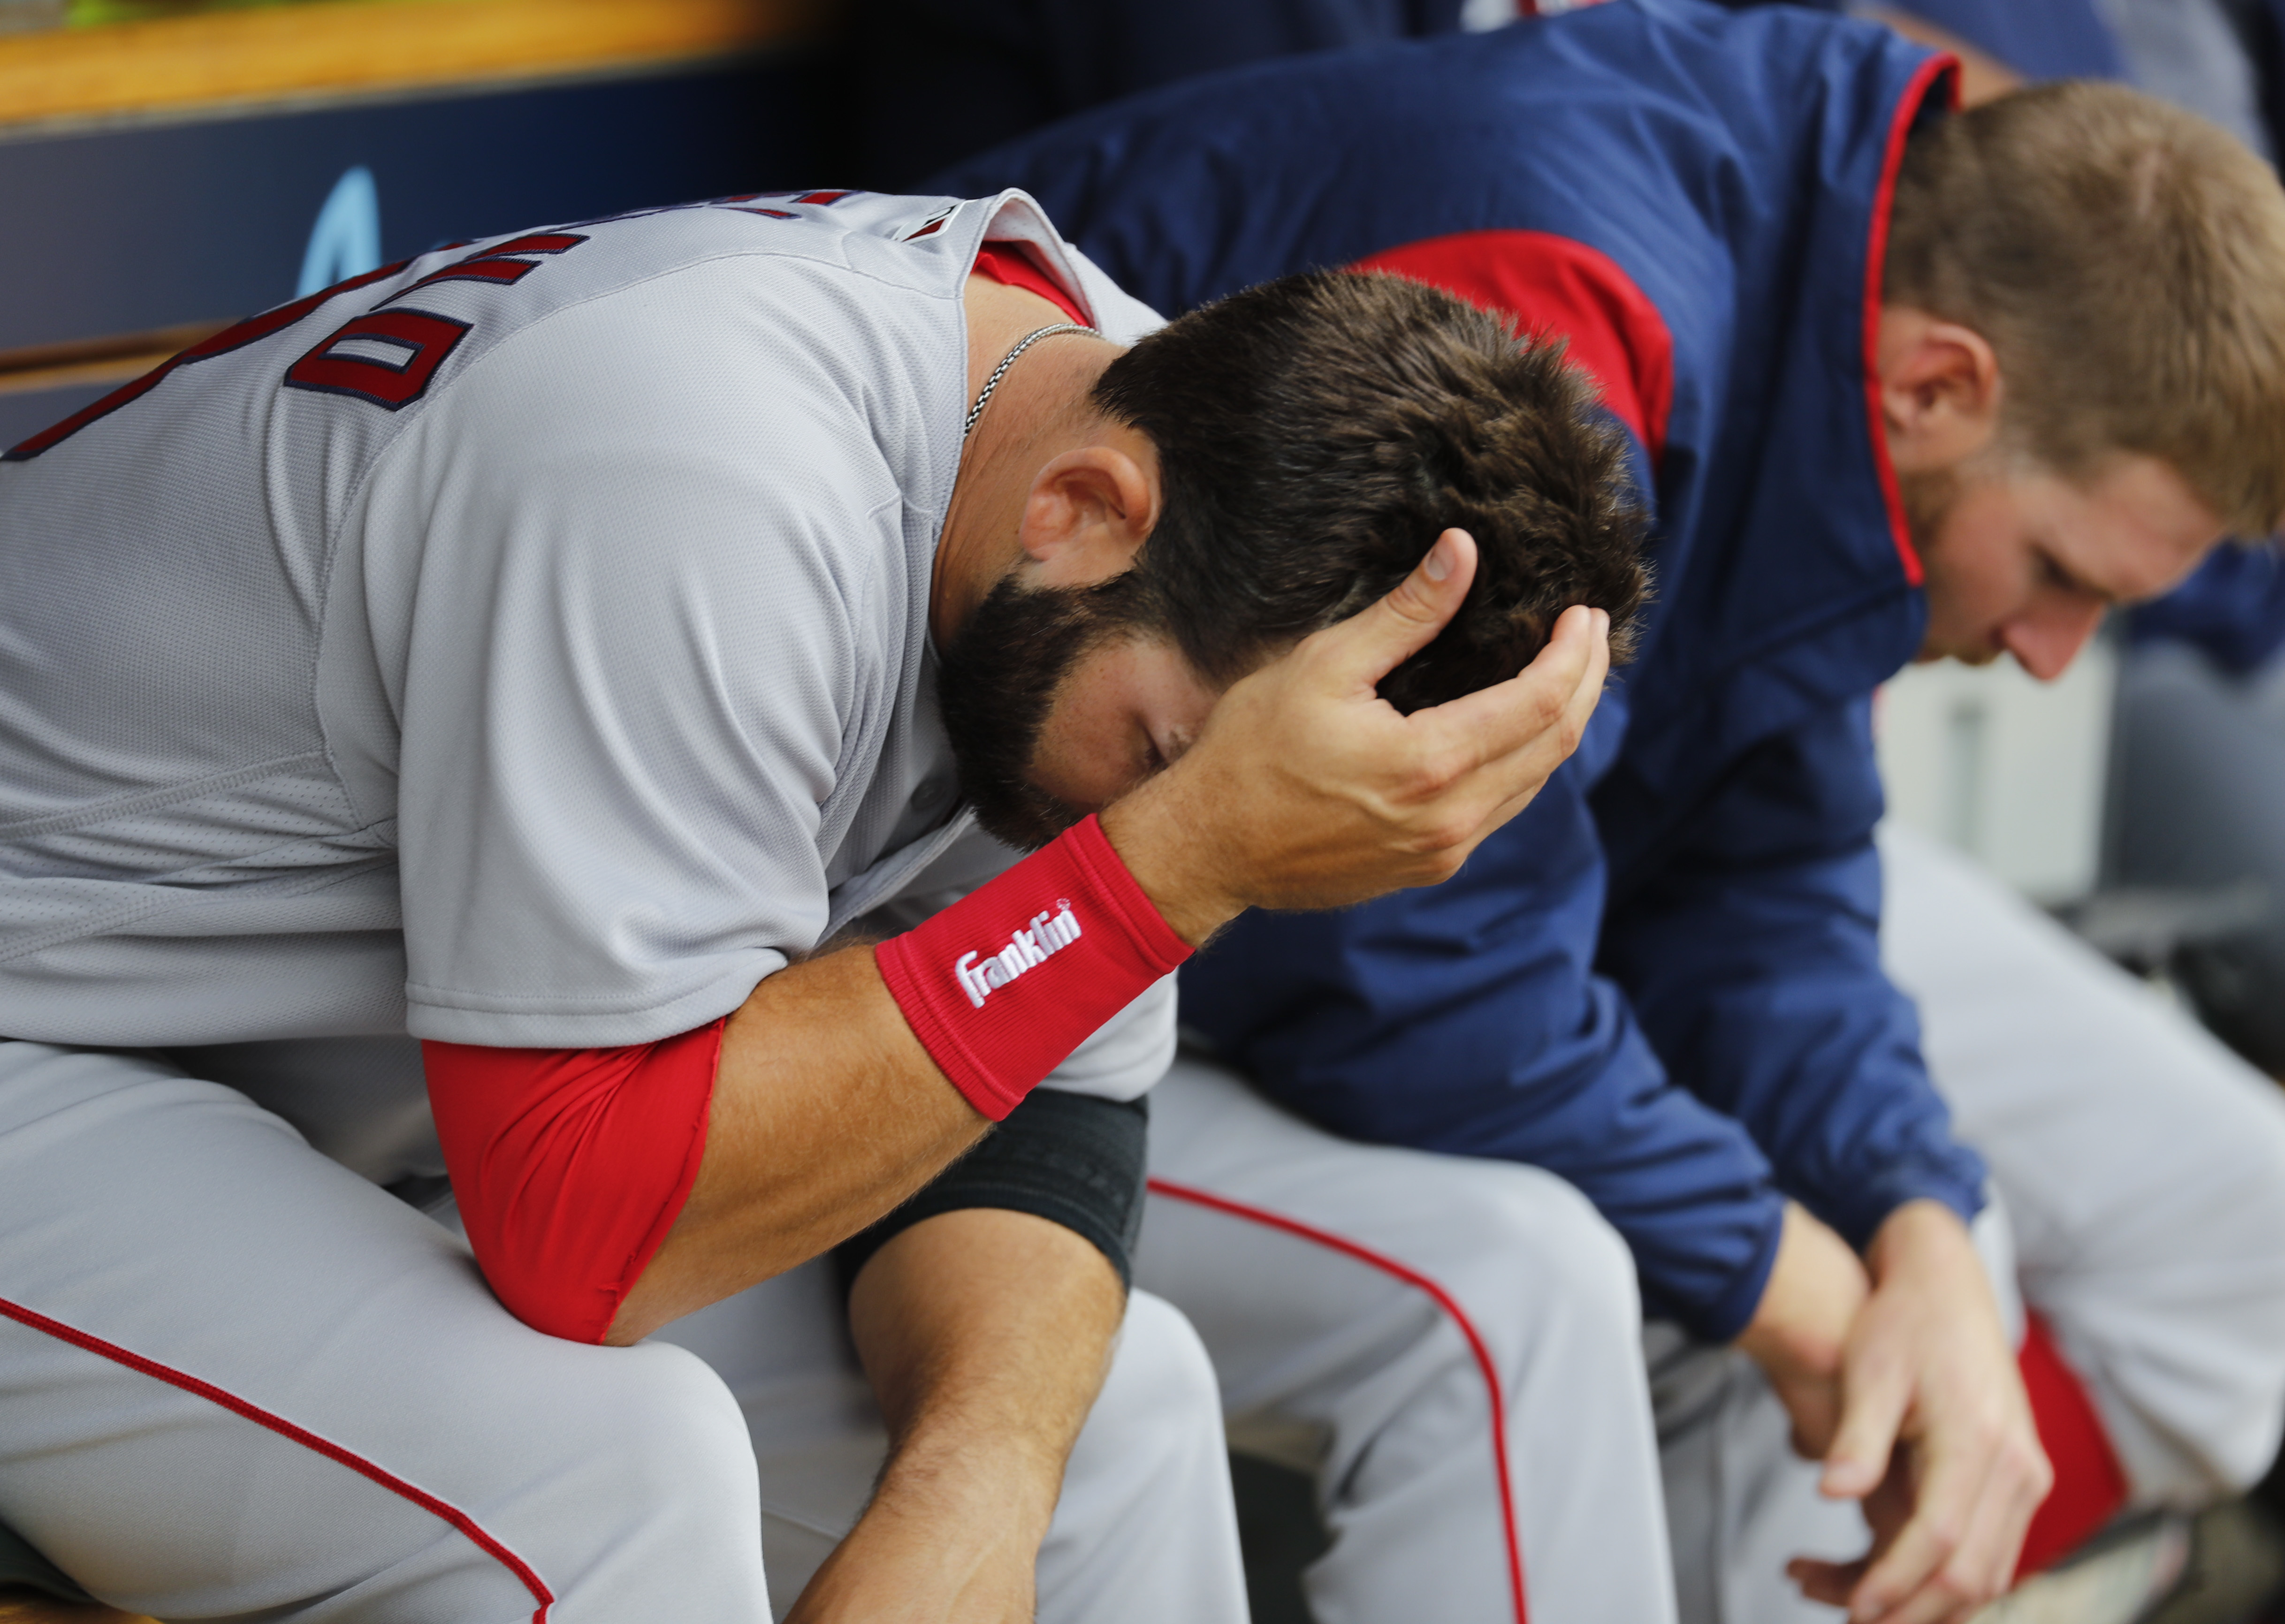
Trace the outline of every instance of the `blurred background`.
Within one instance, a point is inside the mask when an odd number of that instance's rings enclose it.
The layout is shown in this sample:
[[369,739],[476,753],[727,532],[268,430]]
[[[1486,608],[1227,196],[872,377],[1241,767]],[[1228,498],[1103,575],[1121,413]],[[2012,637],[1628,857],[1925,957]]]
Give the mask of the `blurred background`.
[[249,313],[444,241],[658,203],[804,182],[827,170],[836,103],[819,0],[0,0],[0,443],[13,443],[209,332]]
[[[930,169],[1052,118],[1185,74],[1288,52],[1513,22],[1517,0],[0,0],[0,447],[17,442],[239,317],[446,241],[706,196],[792,187],[915,184]],[[2176,599],[2122,620],[2057,684],[2039,686],[2012,666],[1913,668],[1883,692],[1878,721],[1893,816],[1967,851],[2277,1075],[2285,1065],[2285,570],[2259,538],[2218,558]],[[1968,56],[1971,89],[2084,74],[2130,80],[2209,114],[2273,159],[2285,94],[2283,0],[1928,0],[1911,8],[1851,8]],[[1241,1462],[1240,1484],[1263,1624],[1304,1618],[1292,1577],[1318,1542],[1304,1484],[1275,1469]],[[2285,1571],[2257,1530],[2269,1586]]]

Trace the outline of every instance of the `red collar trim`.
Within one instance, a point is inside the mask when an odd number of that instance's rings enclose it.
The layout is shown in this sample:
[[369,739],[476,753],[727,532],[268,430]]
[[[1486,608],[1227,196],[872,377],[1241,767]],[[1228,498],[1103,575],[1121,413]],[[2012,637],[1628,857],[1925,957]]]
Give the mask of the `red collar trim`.
[[1010,241],[987,241],[979,249],[971,273],[1035,294],[1058,307],[1072,323],[1084,326],[1093,326],[1080,310],[1075,300],[1040,267],[1027,247]]
[[1877,474],[1888,517],[1892,537],[1908,584],[1918,588],[1925,579],[1922,561],[1912,542],[1883,425],[1878,361],[1878,351],[1886,254],[1895,188],[1908,133],[1938,79],[1946,80],[1946,93],[1951,109],[1959,106],[1958,59],[1944,53],[1921,63],[1899,100],[1889,133],[1868,238],[1865,308],[1864,351],[1868,430]]

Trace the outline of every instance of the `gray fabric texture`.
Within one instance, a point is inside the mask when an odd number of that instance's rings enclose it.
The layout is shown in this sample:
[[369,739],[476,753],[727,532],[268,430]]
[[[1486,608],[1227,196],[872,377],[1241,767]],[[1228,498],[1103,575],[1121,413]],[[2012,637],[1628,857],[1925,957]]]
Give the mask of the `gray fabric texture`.
[[[734,1008],[762,978],[913,884],[948,898],[1013,860],[953,804],[953,766],[934,707],[925,605],[936,539],[958,462],[967,357],[962,286],[985,236],[1031,242],[1111,336],[1132,340],[1158,321],[1064,244],[1021,193],[963,204],[856,193],[693,206],[562,229],[583,240],[549,253],[525,248],[509,279],[422,279],[484,250],[443,250],[369,287],[338,293],[279,333],[189,365],[35,459],[0,466],[0,1032],[67,1044],[169,1046],[397,1035],[551,1048],[635,1044],[690,1029]],[[358,394],[293,386],[318,357],[416,364],[401,345],[332,336],[369,311],[468,325],[420,395],[393,409]],[[1150,1077],[1096,1061],[1095,1091],[1130,1096]],[[1167,998],[1145,1000],[1146,1051],[1164,1064]]]

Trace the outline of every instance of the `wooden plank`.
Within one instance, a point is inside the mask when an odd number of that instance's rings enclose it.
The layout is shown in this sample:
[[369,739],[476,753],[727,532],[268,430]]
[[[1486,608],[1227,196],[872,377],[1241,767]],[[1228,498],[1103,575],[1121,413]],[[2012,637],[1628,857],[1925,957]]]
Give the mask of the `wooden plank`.
[[821,24],[828,0],[328,0],[322,4],[248,10],[0,37],[0,128],[29,122],[432,88],[512,79],[575,75],[723,55],[810,34]]
[[[35,392],[75,385],[117,382],[134,378],[229,325],[226,321],[211,321],[56,344],[0,350],[0,395]],[[8,1624],[5,1613],[0,1613],[0,1624]]]
[[73,1605],[55,1601],[35,1591],[0,1589],[0,1624],[155,1624],[154,1620],[97,1605]]

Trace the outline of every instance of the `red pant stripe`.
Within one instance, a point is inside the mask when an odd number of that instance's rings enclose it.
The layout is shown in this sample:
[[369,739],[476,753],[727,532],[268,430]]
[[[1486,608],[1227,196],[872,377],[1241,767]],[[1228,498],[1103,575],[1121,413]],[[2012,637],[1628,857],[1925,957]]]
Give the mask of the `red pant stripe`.
[[464,1512],[351,1451],[228,1392],[7,1300],[0,1298],[0,1315],[213,1403],[339,1463],[449,1524],[515,1575],[538,1604],[531,1624],[545,1624],[554,1597],[532,1568]]
[[1286,1233],[1348,1257],[1390,1275],[1425,1293],[1455,1322],[1467,1342],[1484,1380],[1488,1400],[1492,1450],[1517,1624],[1527,1624],[1522,1557],[1512,1491],[1503,1389],[1497,1371],[1483,1338],[1457,1301],[1433,1280],[1395,1259],[1346,1238],[1282,1215],[1155,1177],[1147,1181],[1152,1194],[1190,1204]]

